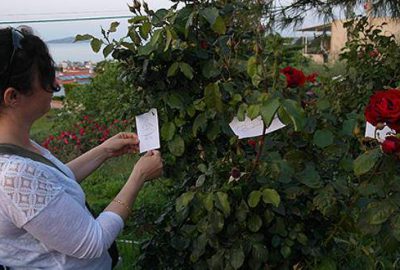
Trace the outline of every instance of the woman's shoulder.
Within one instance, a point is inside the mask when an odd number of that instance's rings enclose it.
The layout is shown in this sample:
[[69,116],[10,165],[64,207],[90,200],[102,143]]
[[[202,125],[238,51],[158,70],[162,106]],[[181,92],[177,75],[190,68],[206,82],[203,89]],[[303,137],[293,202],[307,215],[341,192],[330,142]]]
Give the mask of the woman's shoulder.
[[[2,201],[2,206],[6,207],[7,205],[17,209],[18,209],[21,214],[16,223],[21,225],[34,216],[48,205],[64,188],[52,179],[56,177],[51,171],[46,169],[44,164],[22,157],[15,155],[8,155],[0,154],[0,190]],[[15,216],[15,214],[10,213],[10,216]]]

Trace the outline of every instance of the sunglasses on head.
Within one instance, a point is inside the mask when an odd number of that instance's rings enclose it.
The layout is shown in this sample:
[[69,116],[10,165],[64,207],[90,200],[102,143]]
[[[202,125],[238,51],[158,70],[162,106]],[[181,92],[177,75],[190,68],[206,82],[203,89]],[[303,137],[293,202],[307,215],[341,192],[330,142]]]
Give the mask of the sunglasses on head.
[[[10,28],[11,32],[12,40],[12,53],[5,73],[8,74],[6,82],[6,86],[8,86],[9,85],[13,69],[13,66],[15,59],[16,52],[23,49],[21,44],[22,38],[23,40],[25,34],[33,34],[33,29],[27,26],[22,26],[17,28]],[[45,89],[46,91],[51,92],[57,92],[61,90],[61,87],[57,84],[49,86],[50,89]]]

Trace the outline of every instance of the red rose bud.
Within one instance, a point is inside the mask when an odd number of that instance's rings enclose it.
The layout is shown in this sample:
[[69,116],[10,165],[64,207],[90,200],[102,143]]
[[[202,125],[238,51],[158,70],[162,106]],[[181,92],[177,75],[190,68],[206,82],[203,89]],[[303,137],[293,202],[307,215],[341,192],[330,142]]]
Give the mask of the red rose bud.
[[316,79],[318,75],[317,73],[313,73],[311,74],[306,77],[306,81],[311,83],[315,83],[316,81]]
[[250,139],[249,141],[248,139],[248,145],[254,148],[256,147],[257,143],[255,140]]
[[235,168],[232,168],[231,172],[231,176],[236,179],[239,178],[240,178],[241,174],[240,170],[238,168],[234,167]]
[[207,49],[208,47],[208,42],[205,40],[201,40],[200,43],[200,47],[203,49]]
[[383,142],[381,146],[384,153],[389,154],[399,153],[400,151],[400,140],[399,138],[392,136],[388,136],[390,137],[386,137],[384,142]]
[[303,87],[306,81],[306,77],[302,71],[289,66],[279,71],[286,77],[287,87],[293,88],[298,87]]

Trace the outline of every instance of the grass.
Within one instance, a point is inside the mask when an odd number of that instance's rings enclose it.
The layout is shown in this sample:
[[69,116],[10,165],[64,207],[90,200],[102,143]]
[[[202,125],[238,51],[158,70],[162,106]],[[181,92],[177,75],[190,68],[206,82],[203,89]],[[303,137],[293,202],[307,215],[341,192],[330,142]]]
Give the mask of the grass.
[[[130,269],[134,269],[134,264],[139,254],[139,248],[140,242],[148,239],[151,235],[151,222],[157,219],[163,208],[169,199],[167,195],[168,188],[165,179],[146,183],[139,194],[134,206],[131,217],[127,220],[123,231],[117,239],[117,243],[122,259],[121,263],[115,268],[119,270]],[[99,213],[107,206],[123,186],[131,173],[132,169],[138,158],[138,155],[130,155],[116,158],[109,160],[88,177],[81,185],[84,190],[86,195],[86,199],[94,212]],[[57,110],[51,110],[50,112],[34,123],[31,132],[31,138],[40,143],[49,135],[53,133],[52,128],[57,118]]]

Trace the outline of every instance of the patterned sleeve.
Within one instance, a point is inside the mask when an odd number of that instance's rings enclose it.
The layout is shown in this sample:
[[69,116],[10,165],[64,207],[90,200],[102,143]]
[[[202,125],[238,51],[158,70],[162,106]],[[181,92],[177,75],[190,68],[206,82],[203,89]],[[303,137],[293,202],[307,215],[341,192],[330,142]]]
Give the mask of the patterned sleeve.
[[88,211],[58,185],[56,175],[46,170],[40,165],[27,159],[5,159],[0,157],[0,208],[16,226],[24,229],[48,248],[64,254],[79,258],[95,258],[101,256],[110,246],[122,229],[124,224],[120,216],[112,212],[104,212],[95,220]]
[[4,155],[0,157],[0,190],[3,194],[3,198],[2,203],[8,213],[11,220],[16,226],[20,228],[26,223],[37,215],[62,191],[62,187],[55,181],[55,176],[42,168],[43,167],[28,159],[17,157]]

